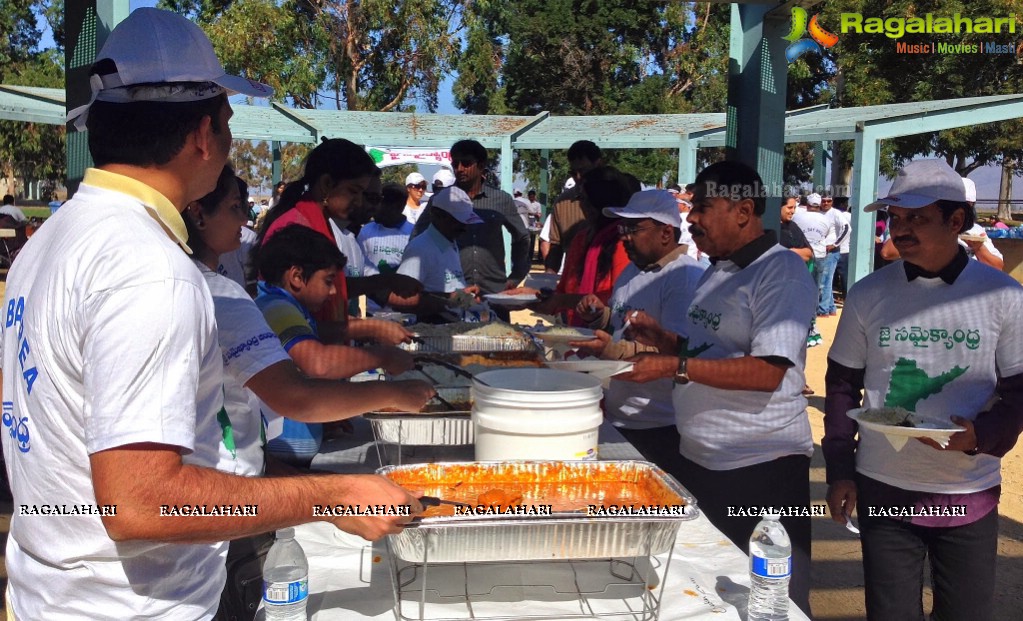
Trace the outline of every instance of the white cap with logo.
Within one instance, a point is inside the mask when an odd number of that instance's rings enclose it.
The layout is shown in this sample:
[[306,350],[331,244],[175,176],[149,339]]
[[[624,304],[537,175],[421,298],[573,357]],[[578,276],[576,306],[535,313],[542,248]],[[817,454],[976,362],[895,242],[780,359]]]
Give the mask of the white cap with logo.
[[90,106],[96,100],[117,103],[127,103],[140,101],[183,102],[197,101],[218,96],[223,93],[232,94],[238,93],[254,97],[270,97],[274,90],[264,84],[241,77],[226,74],[214,51],[212,44],[200,27],[183,16],[167,11],[145,7],[135,10],[114,28],[95,60],[112,60],[117,72],[103,75],[94,74],[90,78],[92,93],[89,103],[71,110],[66,117],[68,122],[73,121],[79,131],[84,130]]
[[885,206],[893,206],[912,209],[925,207],[939,200],[964,202],[968,200],[963,178],[942,159],[926,159],[910,162],[899,170],[887,196],[879,199],[863,209],[869,213]]
[[435,186],[439,183],[442,187],[450,187],[457,181],[452,171],[442,167],[432,178],[432,182]]
[[484,222],[473,209],[472,201],[466,193],[455,185],[441,190],[435,194],[431,200],[431,205],[446,212],[463,224],[478,224]]
[[977,199],[977,191],[975,182],[967,177],[962,178],[965,190],[965,198],[966,202],[975,203]]
[[820,206],[822,202],[822,198],[820,194],[816,193],[812,193],[806,196],[806,201],[809,206]]
[[681,229],[681,217],[675,195],[666,190],[648,190],[634,193],[624,207],[608,207],[603,209],[604,216],[635,219],[649,218],[662,223]]

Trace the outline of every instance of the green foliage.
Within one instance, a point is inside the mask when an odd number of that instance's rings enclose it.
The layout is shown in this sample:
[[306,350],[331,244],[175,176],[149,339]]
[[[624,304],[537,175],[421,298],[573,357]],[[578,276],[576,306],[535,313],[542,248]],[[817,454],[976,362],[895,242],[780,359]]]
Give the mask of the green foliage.
[[[844,107],[1016,93],[1023,89],[1023,74],[1018,57],[1012,54],[906,54],[897,52],[896,41],[881,34],[845,33],[831,52],[837,63],[842,87],[836,91],[836,100]],[[905,162],[917,155],[932,153],[944,158],[962,174],[991,163],[1000,164],[1004,159],[1019,160],[1023,154],[1023,122],[1017,120],[916,135],[883,142],[881,171],[890,176]],[[838,32],[841,12],[860,12],[866,17],[912,17],[932,13],[936,16],[950,16],[957,12],[967,17],[1005,17],[1015,12],[1019,32],[1023,15],[1023,0],[841,0],[828,3],[822,10],[821,23]],[[1000,35],[974,34],[906,34],[900,41],[911,44],[922,43],[981,44],[992,41],[1003,43],[1017,42],[1018,37],[1004,32]]]

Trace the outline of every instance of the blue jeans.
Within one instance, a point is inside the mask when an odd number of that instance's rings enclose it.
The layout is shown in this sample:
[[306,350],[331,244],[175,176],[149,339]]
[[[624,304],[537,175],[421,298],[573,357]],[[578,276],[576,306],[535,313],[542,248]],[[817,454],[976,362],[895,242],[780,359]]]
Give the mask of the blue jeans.
[[833,314],[837,312],[837,308],[834,301],[833,288],[833,281],[838,262],[840,256],[839,252],[836,250],[832,252],[828,252],[824,258],[816,260],[816,270],[815,274],[819,290],[819,303],[817,309],[817,315]]

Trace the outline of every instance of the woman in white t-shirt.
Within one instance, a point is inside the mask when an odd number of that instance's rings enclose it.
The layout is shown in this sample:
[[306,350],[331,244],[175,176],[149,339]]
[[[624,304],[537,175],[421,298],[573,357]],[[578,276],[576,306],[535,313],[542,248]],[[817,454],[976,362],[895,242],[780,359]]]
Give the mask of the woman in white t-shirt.
[[[224,361],[224,406],[218,417],[222,433],[218,469],[245,476],[259,476],[265,473],[298,474],[296,470],[272,461],[264,462],[263,431],[260,408],[261,400],[283,416],[304,422],[319,423],[343,419],[386,407],[396,407],[406,411],[418,411],[435,392],[427,383],[417,381],[349,383],[311,379],[300,372],[253,301],[239,284],[217,272],[220,256],[237,249],[241,243],[241,229],[247,218],[247,205],[243,204],[233,170],[225,166],[214,192],[188,205],[184,218],[194,261],[204,276],[213,298],[220,345]],[[268,535],[232,541],[228,556],[228,583],[221,600],[221,612],[244,611],[248,604],[258,605],[259,589],[249,594],[253,601],[239,601],[246,590],[234,582],[245,583],[259,576],[261,561],[273,539]],[[390,485],[381,478],[380,485]]]

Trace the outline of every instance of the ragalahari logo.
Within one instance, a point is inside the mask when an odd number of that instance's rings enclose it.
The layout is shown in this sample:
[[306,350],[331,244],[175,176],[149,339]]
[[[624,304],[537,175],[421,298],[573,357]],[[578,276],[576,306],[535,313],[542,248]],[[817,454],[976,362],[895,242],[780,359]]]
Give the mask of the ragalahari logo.
[[[818,14],[814,14],[808,23],[807,12],[803,7],[793,7],[791,11],[791,31],[783,39],[791,42],[786,51],[787,62],[791,63],[807,52],[822,52],[821,47],[828,49],[834,46],[839,40],[838,36],[824,29],[818,22]],[[809,31],[810,39],[802,38]]]

